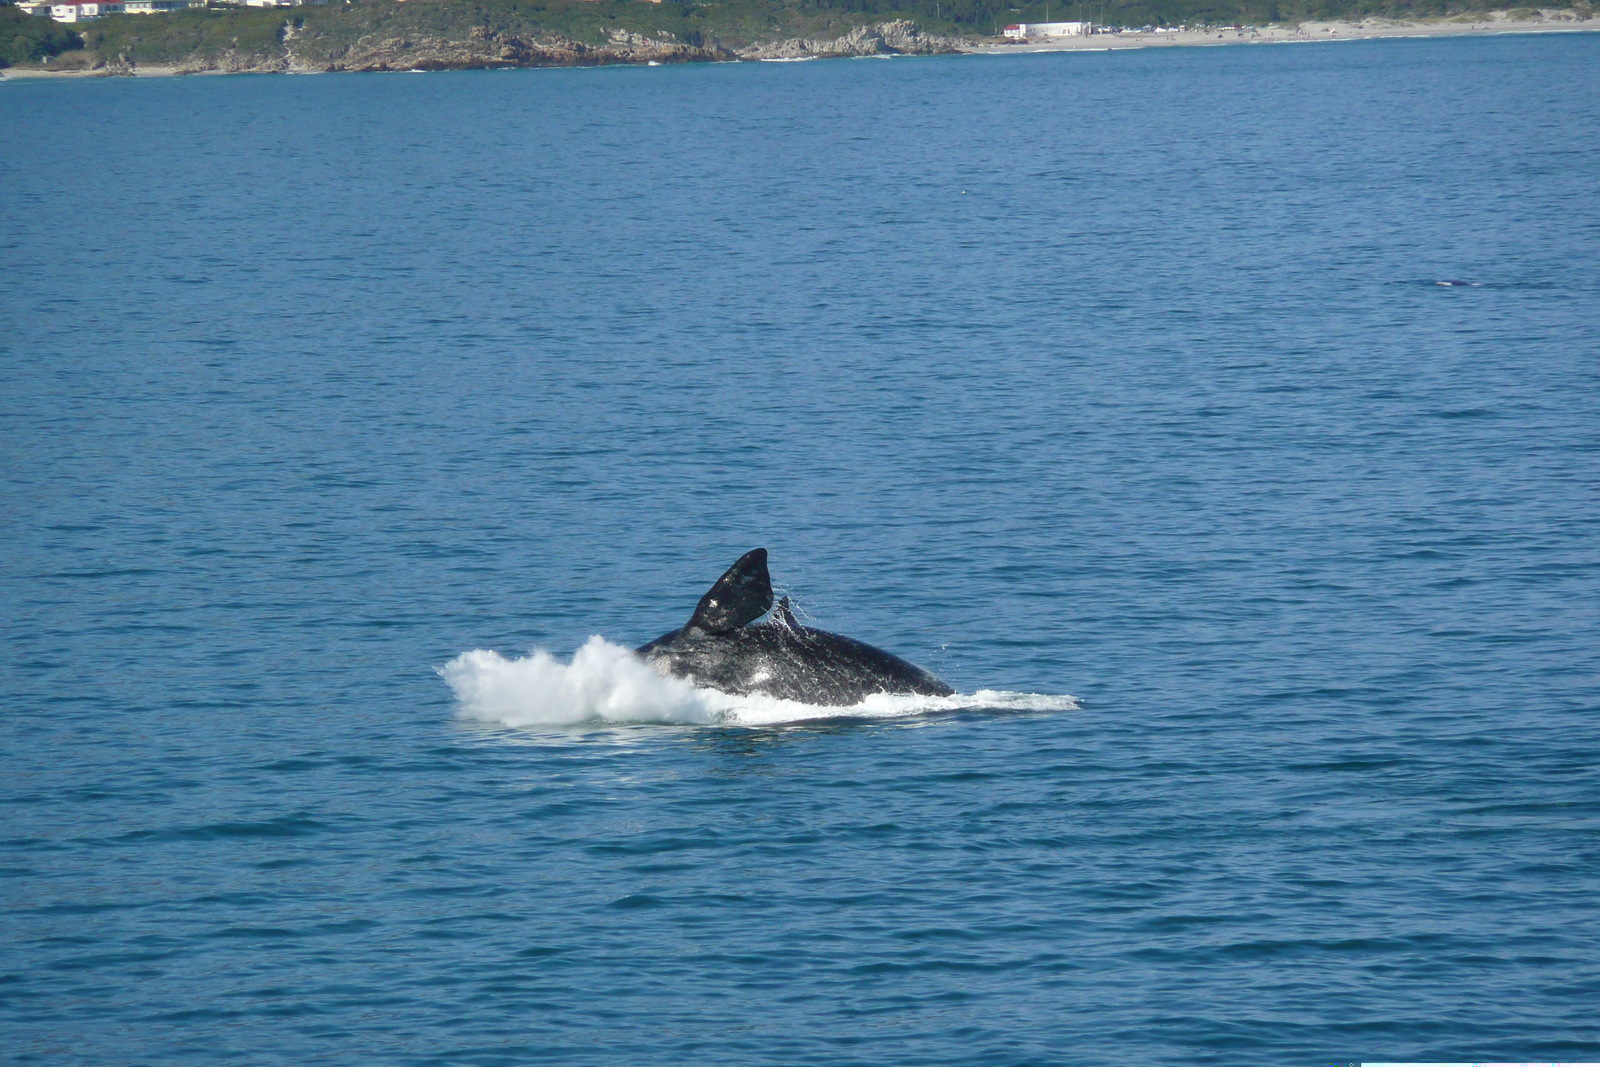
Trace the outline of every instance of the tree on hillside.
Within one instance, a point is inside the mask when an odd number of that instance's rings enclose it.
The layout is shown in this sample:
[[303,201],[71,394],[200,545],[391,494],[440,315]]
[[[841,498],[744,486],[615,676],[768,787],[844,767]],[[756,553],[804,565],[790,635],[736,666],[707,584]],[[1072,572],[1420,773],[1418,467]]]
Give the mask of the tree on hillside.
[[30,15],[8,4],[0,7],[0,67],[13,66],[20,63],[36,63],[65,51],[82,47],[82,40],[69,29],[47,18]]

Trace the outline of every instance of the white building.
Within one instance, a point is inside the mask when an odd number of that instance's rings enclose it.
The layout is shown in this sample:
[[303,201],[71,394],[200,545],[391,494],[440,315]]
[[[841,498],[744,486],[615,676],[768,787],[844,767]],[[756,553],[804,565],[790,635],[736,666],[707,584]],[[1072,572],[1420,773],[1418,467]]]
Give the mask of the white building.
[[17,5],[20,10],[29,15],[50,17],[53,4],[47,1],[45,2],[25,2]]
[[300,6],[304,4],[324,4],[328,0],[238,0],[246,6],[257,7],[285,7]]
[[57,22],[76,22],[96,18],[108,14],[121,13],[124,9],[124,3],[119,0],[95,0],[95,2],[73,2],[51,4],[50,17]]
[[1091,23],[1085,22],[1049,22],[1029,24],[1015,24],[1004,27],[1003,35],[1007,38],[1018,39],[1034,39],[1073,36],[1086,36],[1092,32]]

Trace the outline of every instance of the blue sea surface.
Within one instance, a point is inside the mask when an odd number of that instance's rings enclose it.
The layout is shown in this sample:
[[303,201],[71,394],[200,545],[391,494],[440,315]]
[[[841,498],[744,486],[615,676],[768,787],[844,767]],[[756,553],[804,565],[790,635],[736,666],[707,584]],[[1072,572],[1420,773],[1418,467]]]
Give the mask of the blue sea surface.
[[[1600,1059],[1600,34],[1071,54],[405,75],[5,81],[0,92],[0,991],[0,1059],[16,1064],[773,1065],[1269,1064],[1498,1058]],[[756,545],[810,620],[928,666],[970,698],[957,710],[776,721],[653,722],[646,706],[576,725],[465,715],[438,669],[474,648],[568,659],[594,633],[629,648],[680,625],[722,569]],[[983,690],[1077,700],[1034,711],[973,696]]]

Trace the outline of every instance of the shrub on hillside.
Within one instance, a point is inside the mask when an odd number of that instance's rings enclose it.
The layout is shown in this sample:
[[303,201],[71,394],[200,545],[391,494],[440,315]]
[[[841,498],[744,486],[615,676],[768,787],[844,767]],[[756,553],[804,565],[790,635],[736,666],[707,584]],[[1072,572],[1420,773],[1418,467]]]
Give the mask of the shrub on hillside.
[[13,6],[0,6],[0,68],[25,63],[37,63],[66,51],[82,47],[82,40],[69,29],[48,18],[30,15]]

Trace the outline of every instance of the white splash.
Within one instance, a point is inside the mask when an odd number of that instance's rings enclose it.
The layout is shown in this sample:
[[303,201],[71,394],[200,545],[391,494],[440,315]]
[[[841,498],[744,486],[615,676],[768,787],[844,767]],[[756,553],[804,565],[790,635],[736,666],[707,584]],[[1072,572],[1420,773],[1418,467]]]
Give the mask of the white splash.
[[839,717],[890,719],[974,709],[1027,712],[1066,711],[1080,706],[1073,697],[991,690],[948,697],[876,694],[851,707],[818,706],[757,695],[743,697],[696,687],[681,679],[663,676],[626,648],[594,635],[565,664],[546,651],[535,650],[525,657],[508,659],[493,651],[476,650],[463,653],[438,670],[456,695],[460,717],[516,727],[606,723],[675,723],[762,726]]

